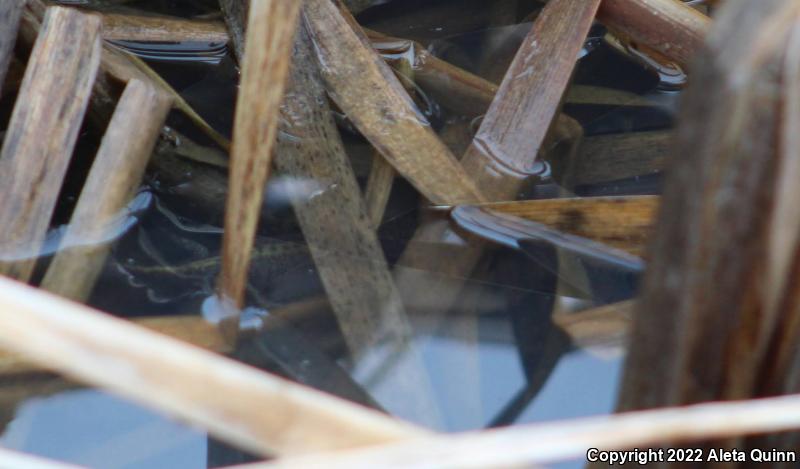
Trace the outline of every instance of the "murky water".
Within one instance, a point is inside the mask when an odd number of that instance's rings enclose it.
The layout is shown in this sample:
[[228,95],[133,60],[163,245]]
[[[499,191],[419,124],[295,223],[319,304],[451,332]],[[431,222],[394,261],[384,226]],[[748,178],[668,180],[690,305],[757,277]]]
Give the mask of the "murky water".
[[[489,220],[479,229],[446,210],[429,209],[409,185],[398,178],[378,233],[386,258],[400,276],[439,279],[427,288],[440,289],[402,297],[416,350],[414,354],[378,342],[354,362],[347,352],[347,340],[326,299],[325,289],[290,204],[291,198],[317,197],[327,189],[315,181],[298,180],[276,173],[269,183],[251,270],[244,327],[251,332],[236,357],[251,364],[439,430],[456,431],[602,414],[613,410],[624,349],[614,343],[579,349],[551,317],[634,297],[641,264],[625,256],[603,258],[593,251],[571,251],[552,239],[522,232],[513,242]],[[227,156],[176,113],[168,122],[177,137],[161,142],[140,193],[119,225],[108,231],[115,240],[113,252],[89,304],[122,317],[204,314],[219,271]],[[95,468],[184,468],[213,467],[248,460],[248,456],[211,440],[199,432],[101,392],[74,387],[58,380],[37,380],[6,402],[2,445]],[[600,136],[630,136],[628,150],[647,163],[651,157],[645,134],[670,131],[683,75],[628,53],[597,25],[588,38],[563,109],[583,127],[582,147],[590,152]],[[365,26],[392,36],[416,40],[444,60],[492,80],[499,81],[540,8],[537,1],[515,1],[516,8],[496,7],[482,0],[396,0],[365,11],[359,18]],[[121,42],[117,45],[145,58],[219,131],[230,135],[238,74],[234,60],[217,44],[152,44]],[[660,192],[661,172],[633,170],[621,178],[565,163],[563,141],[545,153],[546,170],[525,192],[527,198],[652,194]],[[397,264],[412,234],[422,225],[448,222],[457,235],[431,248],[458,256],[482,238],[493,240],[470,279],[462,279]],[[419,88],[415,100],[438,133],[460,155],[480,122],[480,116],[455,114]],[[75,3],[122,11],[138,10],[189,17],[212,14],[214,3],[171,0],[87,2]],[[343,115],[336,116],[360,185],[365,185],[373,152]],[[81,186],[67,184],[51,235],[56,242]],[[405,377],[420,373],[428,379],[416,387],[414,401],[395,391]],[[445,308],[424,298],[446,296],[457,287],[458,302]],[[79,179],[89,158],[78,156],[70,174]],[[287,318],[276,311],[302,303],[303,314]],[[81,139],[90,150],[95,134],[88,128]],[[369,263],[373,260],[354,257],[352,263]]]

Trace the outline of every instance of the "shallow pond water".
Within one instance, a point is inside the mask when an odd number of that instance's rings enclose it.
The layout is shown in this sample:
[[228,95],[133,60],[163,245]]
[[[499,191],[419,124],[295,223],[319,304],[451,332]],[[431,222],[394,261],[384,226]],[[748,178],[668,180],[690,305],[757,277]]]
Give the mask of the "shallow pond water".
[[[613,411],[624,351],[623,344],[611,341],[592,347],[579,347],[551,318],[635,296],[638,271],[612,273],[544,242],[516,249],[492,242],[470,278],[454,278],[401,265],[400,257],[416,229],[429,224],[449,224],[455,236],[431,248],[456,257],[479,241],[469,226],[457,226],[446,209],[428,207],[411,186],[397,178],[378,235],[385,254],[396,275],[420,279],[420,290],[403,297],[414,352],[377,342],[355,362],[348,356],[345,333],[326,300],[326,291],[289,202],[292,197],[324,197],[325,185],[296,180],[275,172],[270,180],[255,249],[243,325],[248,337],[233,356],[245,362],[439,430],[457,431],[602,414]],[[175,139],[161,140],[141,190],[114,236],[114,248],[89,304],[120,317],[172,315],[214,315],[209,305],[219,268],[227,156],[176,113],[168,119]],[[24,389],[6,401],[2,445],[94,468],[182,468],[217,467],[251,458],[179,423],[99,391],[80,388],[52,377],[15,385]],[[598,24],[587,40],[562,110],[584,129],[580,142],[559,142],[542,155],[546,170],[525,189],[525,199],[660,193],[661,171],[634,169],[623,178],[565,163],[565,148],[574,143],[590,149],[599,136],[630,136],[627,150],[646,162],[652,159],[645,135],[670,132],[679,95],[680,77],[623,51]],[[483,0],[394,0],[364,11],[358,18],[364,26],[392,36],[416,40],[436,56],[490,80],[499,81],[541,6],[537,1],[498,2],[496,9]],[[145,58],[217,130],[230,136],[239,72],[233,57],[221,55],[218,45],[121,43],[116,44]],[[433,127],[456,152],[462,152],[480,122],[480,116],[456,114],[418,87],[414,99]],[[72,2],[106,11],[163,13],[176,16],[214,18],[214,2],[167,0],[109,2]],[[336,117],[358,179],[363,188],[372,162],[372,150],[343,115]],[[79,152],[63,194],[53,225],[53,238],[68,219],[90,160]],[[88,156],[96,146],[97,132],[88,125],[80,141]],[[436,300],[455,295],[455,304]],[[353,264],[373,261],[353,256]],[[47,256],[37,269],[41,277]],[[562,467],[580,467],[579,461]]]

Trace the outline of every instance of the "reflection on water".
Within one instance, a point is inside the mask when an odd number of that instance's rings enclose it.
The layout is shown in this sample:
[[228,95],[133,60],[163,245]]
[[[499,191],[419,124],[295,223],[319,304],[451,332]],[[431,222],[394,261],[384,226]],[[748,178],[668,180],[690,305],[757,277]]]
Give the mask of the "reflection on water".
[[[396,179],[377,237],[395,276],[418,279],[419,289],[402,296],[403,324],[376,325],[364,351],[353,353],[347,320],[335,314],[316,263],[292,209],[291,200],[322,200],[334,188],[328,182],[278,173],[269,181],[247,289],[247,310],[242,320],[245,340],[233,357],[258,367],[341,396],[448,432],[607,413],[613,409],[622,356],[617,343],[580,350],[552,316],[633,297],[642,261],[534,232],[514,232],[514,242],[501,242],[509,236],[508,227],[493,219],[466,226],[463,219],[452,222],[447,211],[420,209],[424,203],[407,182]],[[108,230],[115,246],[89,304],[124,317],[195,314],[207,311],[219,271],[226,178],[226,156],[175,114],[151,164],[141,199],[119,218],[126,222]],[[556,142],[542,152],[546,177],[533,178],[524,192],[530,198],[659,193],[662,155],[653,152],[653,141],[671,127],[678,92],[666,91],[664,74],[644,65],[641,58],[609,43],[604,28],[597,26],[587,40],[563,110],[582,126],[581,148],[591,157],[592,168],[576,163],[565,148],[576,142]],[[157,468],[205,467],[247,460],[247,456],[145,410],[95,391],[71,390],[20,400],[3,435],[3,445],[92,467]],[[497,83],[536,16],[538,1],[518,1],[516,10],[492,9],[485,1],[413,0],[387,2],[362,14],[366,26],[389,35],[419,41],[436,56]],[[173,61],[154,65],[218,130],[229,132],[236,87],[237,69],[220,45],[116,43],[148,59]],[[459,154],[472,137],[482,116],[458,114],[437,102],[433,94],[411,82],[415,101],[447,144]],[[452,274],[445,266],[411,262],[402,255],[418,227],[446,225],[449,238],[420,240],[420,257],[445,256],[455,262],[477,249],[485,252],[470,276]],[[339,122],[356,178],[363,187],[371,169],[373,151],[341,115]],[[130,7],[187,17],[205,13],[210,2],[152,1],[117,2]],[[355,251],[342,261],[368,269],[384,263]],[[608,136],[626,136],[624,153],[603,146]],[[597,174],[592,169],[613,164],[629,172]],[[501,241],[494,246],[473,235]],[[325,226],[331,233],[346,227]]]

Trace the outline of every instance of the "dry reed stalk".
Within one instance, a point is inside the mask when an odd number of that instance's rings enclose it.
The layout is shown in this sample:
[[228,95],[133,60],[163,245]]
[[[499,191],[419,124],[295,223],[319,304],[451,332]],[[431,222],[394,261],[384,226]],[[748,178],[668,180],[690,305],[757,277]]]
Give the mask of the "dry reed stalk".
[[154,42],[162,41],[173,42],[208,42],[227,43],[229,38],[224,23],[215,21],[202,21],[160,16],[143,16],[127,14],[104,13],[102,17],[103,21],[103,39]]
[[109,239],[113,238],[115,229],[119,228],[121,212],[130,201],[139,185],[156,141],[171,106],[171,99],[159,90],[145,83],[134,79],[129,82],[109,125],[66,232],[61,242],[61,248],[51,263],[41,284],[44,289],[76,301],[86,301],[91,293],[104,264],[111,246]]
[[42,31],[35,44],[5,138],[0,156],[0,187],[2,191],[3,208],[0,212],[0,226],[4,227],[0,236],[1,263],[0,273],[26,282],[31,275],[49,224],[88,103],[100,59],[100,21],[98,17],[84,14],[70,8],[54,7],[47,10]]
[[13,51],[16,41],[23,4],[21,1],[13,0],[11,1],[4,1],[0,7],[0,93],[5,80],[6,74],[13,55]]
[[635,448],[656,447],[664,442],[691,443],[714,438],[733,437],[748,434],[797,430],[800,426],[800,395],[734,402],[704,404],[550,423],[518,426],[485,431],[433,437],[372,447],[279,459],[272,462],[235,466],[228,469],[321,468],[337,469],[398,468],[418,468],[463,469],[493,467],[528,467],[534,465],[555,463],[571,459],[585,459],[590,448],[602,450],[630,450]]
[[292,199],[292,204],[351,355],[356,364],[377,346],[387,347],[405,358],[402,367],[394,367],[390,375],[392,394],[395,398],[385,399],[379,395],[374,396],[394,414],[430,425],[438,425],[437,408],[433,402],[425,368],[413,343],[413,334],[375,231],[370,225],[360,190],[328,104],[307,32],[302,28],[295,41],[293,66],[286,97],[282,106],[280,132],[275,158],[276,170],[296,181],[313,181],[320,188],[314,196],[306,194]]
[[426,435],[424,431],[379,413],[257,370],[211,352],[192,346],[9,279],[0,279],[0,343],[4,348],[46,368],[103,388],[144,405],[167,413],[206,430],[214,436],[235,446],[261,455],[280,454],[287,455],[375,444]]
[[398,79],[370,46],[368,41],[348,12],[326,0],[310,0],[304,6],[304,17],[314,42],[322,73],[332,98],[347,115],[361,132],[384,156],[393,167],[431,201],[446,204],[482,201],[482,196],[456,159],[436,136],[424,118],[416,109]]
[[87,469],[80,466],[55,461],[7,449],[0,449],[0,467],[6,468],[23,469]]
[[652,49],[675,61],[683,67],[687,66],[695,53],[699,50],[710,27],[711,22],[708,17],[679,0],[604,0],[598,12],[598,19],[611,29],[631,38],[634,42]]
[[[217,327],[202,318],[194,316],[167,316],[163,317],[157,317],[139,318],[132,320],[133,323],[158,333],[166,335],[185,343],[211,351],[224,354],[231,352],[232,348],[224,339]],[[19,355],[0,351],[0,377],[5,377],[42,371],[41,367],[23,359]]]
[[279,112],[290,67],[291,50],[301,3],[291,0],[265,0],[253,3],[250,13],[246,42],[258,45],[245,57],[235,119],[234,142],[232,147],[223,244],[223,262],[218,288],[223,316],[228,316],[223,325],[234,341],[238,329],[239,310],[243,305],[251,253],[263,199],[265,185],[272,163],[272,158],[279,118]]
[[622,196],[620,197],[601,197],[565,199],[539,200],[494,203],[481,205],[482,209],[513,215],[549,226],[562,232],[590,239],[628,252],[637,256],[642,256],[653,227],[659,202],[659,196]]
[[[760,374],[776,365],[767,350],[783,346],[775,338],[781,314],[795,315],[796,309],[782,310],[796,300],[795,286],[788,282],[793,276],[800,233],[796,201],[798,168],[794,125],[800,112],[800,101],[786,99],[796,93],[797,71],[788,66],[787,57],[797,54],[797,22],[800,17],[800,4],[790,0],[766,0],[759,2],[730,2],[724,6],[698,58],[691,85],[685,96],[675,155],[665,186],[648,269],[635,320],[619,406],[621,410],[750,397],[759,393]],[[796,337],[790,338],[790,349],[795,351]]]

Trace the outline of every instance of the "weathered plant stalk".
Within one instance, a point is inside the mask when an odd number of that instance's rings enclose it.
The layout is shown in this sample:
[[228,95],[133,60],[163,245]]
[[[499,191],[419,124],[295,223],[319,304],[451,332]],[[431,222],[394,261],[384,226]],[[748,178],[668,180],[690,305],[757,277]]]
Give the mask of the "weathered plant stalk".
[[79,381],[95,385],[205,429],[220,439],[245,450],[264,455],[280,454],[287,455],[375,444],[425,435],[424,431],[379,413],[257,370],[211,352],[192,346],[9,279],[0,278],[0,341],[4,348],[46,368],[62,373]]
[[[217,353],[226,354],[232,351],[230,344],[226,342],[218,328],[201,317],[195,316],[166,316],[162,317],[152,317],[138,318],[131,321],[132,323],[157,333],[165,335],[179,341]],[[44,371],[42,367],[24,359],[19,355],[0,351],[0,377],[11,377],[19,375],[40,372]]]
[[[369,45],[368,41],[348,13],[327,0],[312,0],[305,3],[304,17],[314,42],[322,73],[331,96],[363,134],[384,156],[394,168],[432,202],[446,204],[482,201],[483,197],[455,158],[436,136],[429,125],[416,109],[397,78]],[[372,90],[369,94],[363,93],[367,89]]]
[[566,233],[594,240],[639,256],[643,254],[654,223],[659,202],[659,196],[623,196],[621,197],[602,197],[522,201],[493,203],[481,205],[484,209],[512,215],[543,224]]
[[275,159],[276,168],[284,175],[299,181],[313,181],[321,187],[322,192],[312,197],[305,196],[294,198],[292,203],[336,317],[355,363],[380,344],[405,357],[401,367],[395,367],[390,374],[394,398],[375,397],[394,414],[433,426],[438,425],[437,408],[433,402],[427,372],[413,342],[413,334],[375,231],[370,225],[360,190],[328,105],[308,34],[304,29],[297,34],[290,84],[282,108],[281,128]]
[[235,119],[234,141],[231,153],[230,179],[225,217],[225,234],[223,240],[223,265],[218,285],[222,315],[230,317],[224,321],[224,326],[233,341],[238,330],[239,309],[243,307],[250,257],[263,200],[264,188],[272,163],[272,151],[277,133],[280,107],[290,66],[291,48],[301,4],[292,0],[265,0],[252,4],[247,34],[249,44],[262,44],[245,57]]
[[44,289],[77,301],[86,301],[91,293],[104,264],[111,246],[108,240],[119,221],[119,214],[130,201],[139,185],[156,141],[171,106],[171,99],[159,90],[141,81],[131,80],[122,96],[102,142],[65,235],[61,243],[62,248],[56,255],[48,269],[41,285]]
[[0,226],[4,227],[0,236],[0,274],[24,281],[30,278],[50,221],[77,138],[100,61],[100,21],[98,17],[84,14],[76,10],[62,7],[53,7],[47,10],[42,31],[35,44],[5,138],[0,157],[0,188],[4,205],[0,213]]
[[800,101],[796,97],[800,4],[785,0],[767,0],[760,2],[730,2],[723,7],[705,45],[700,49],[691,84],[684,98],[675,154],[666,183],[642,296],[637,307],[619,408],[625,410],[719,400],[735,400],[765,393],[794,392],[797,368],[787,367],[787,349],[796,357],[797,329],[789,324],[796,322],[797,287],[792,282],[796,277],[800,224],[796,215],[798,166],[795,125],[800,114]]

